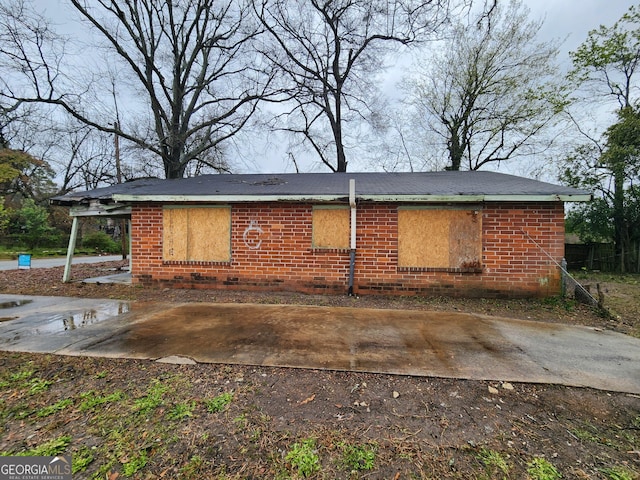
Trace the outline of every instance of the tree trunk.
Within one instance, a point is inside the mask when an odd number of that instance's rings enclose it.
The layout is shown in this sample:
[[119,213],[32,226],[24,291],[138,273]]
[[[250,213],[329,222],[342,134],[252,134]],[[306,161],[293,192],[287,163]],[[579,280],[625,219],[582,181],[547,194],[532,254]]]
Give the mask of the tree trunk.
[[184,146],[183,142],[178,141],[179,135],[178,133],[171,133],[163,149],[164,156],[163,161],[165,172],[165,179],[176,179],[183,178],[186,170],[186,164],[183,160],[183,152]]
[[624,199],[624,166],[616,165],[614,168],[614,194],[613,205],[615,254],[621,274],[626,272],[625,245],[625,236]]
[[463,153],[464,149],[460,144],[460,139],[457,131],[451,130],[450,133],[450,139],[448,145],[448,149],[450,157],[451,165],[446,169],[453,171],[459,171],[461,166],[461,162],[463,157]]
[[[346,156],[344,150],[344,146],[342,143],[341,135],[339,136],[341,137],[336,137],[337,165],[335,172],[347,172],[347,165]],[[339,142],[338,139],[339,138]]]

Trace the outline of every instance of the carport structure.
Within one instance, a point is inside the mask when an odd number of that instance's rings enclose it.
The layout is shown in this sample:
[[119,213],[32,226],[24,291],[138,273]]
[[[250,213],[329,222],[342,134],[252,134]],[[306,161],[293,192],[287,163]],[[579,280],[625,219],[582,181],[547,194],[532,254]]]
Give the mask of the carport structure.
[[[51,198],[50,204],[69,207],[69,214],[72,218],[72,224],[63,276],[63,282],[69,282],[71,278],[71,268],[76,245],[80,219],[90,217],[104,217],[127,221],[127,231],[131,232],[131,205],[122,203],[113,203],[113,194],[128,190],[131,184],[125,183],[86,192],[70,193],[63,196]],[[137,184],[156,183],[159,179],[137,180]],[[129,234],[129,253],[132,246],[131,236]],[[130,264],[131,268],[131,255],[129,255]]]

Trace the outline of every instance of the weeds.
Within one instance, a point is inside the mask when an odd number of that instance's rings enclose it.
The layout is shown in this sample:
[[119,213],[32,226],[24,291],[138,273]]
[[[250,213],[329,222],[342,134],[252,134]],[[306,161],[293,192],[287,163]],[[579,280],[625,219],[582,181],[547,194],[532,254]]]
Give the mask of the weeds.
[[577,307],[579,303],[573,299],[560,296],[554,296],[545,298],[541,302],[542,304],[551,307],[558,308],[562,308],[568,312],[573,312]]
[[83,472],[94,460],[94,456],[92,451],[87,447],[82,447],[81,449],[73,453],[72,458],[72,474]]
[[162,405],[163,403],[163,395],[170,389],[161,383],[158,379],[154,379],[149,387],[145,396],[136,400],[134,404],[137,411],[142,414],[146,414]]
[[34,370],[25,369],[25,370],[20,371],[13,374],[9,377],[12,382],[17,382],[23,380],[27,380],[32,377],[35,372],[34,371]]
[[49,386],[53,384],[53,382],[37,378],[34,378],[29,383],[29,395],[35,395],[41,393],[48,390]]
[[232,402],[233,398],[233,392],[225,392],[211,399],[205,400],[205,404],[208,412],[211,413],[217,413],[222,411]]
[[193,455],[189,460],[180,470],[181,475],[188,479],[193,478],[202,471],[205,465],[205,461],[202,457],[198,455]]
[[338,444],[342,452],[342,462],[346,468],[352,471],[372,470],[376,459],[377,445],[374,444],[352,445],[342,442]]
[[44,407],[40,409],[36,412],[36,417],[46,417],[63,410],[74,403],[72,399],[64,399],[59,401],[52,405]]
[[126,397],[122,391],[117,391],[111,394],[107,395],[100,395],[94,391],[90,391],[84,393],[80,395],[82,401],[79,407],[81,411],[91,410],[98,406],[109,403],[114,403],[124,399]]
[[505,477],[508,476],[510,468],[506,460],[501,453],[491,449],[487,449],[483,447],[478,454],[478,456],[486,468],[488,474],[494,476],[496,469],[503,473]]
[[248,420],[246,414],[243,413],[233,419],[233,423],[239,428],[244,429],[246,428],[248,424]]
[[71,436],[62,436],[44,443],[34,448],[24,451],[15,453],[9,452],[0,452],[0,456],[55,456],[64,453],[71,442]]
[[123,474],[128,477],[133,475],[146,466],[148,459],[147,455],[145,451],[141,451],[139,455],[134,456],[131,460],[123,464]]
[[295,468],[302,477],[307,477],[320,470],[320,460],[316,448],[315,439],[310,438],[294,444],[286,455],[285,460]]
[[562,476],[558,471],[554,465],[544,458],[540,457],[535,457],[533,460],[527,463],[527,472],[532,480],[554,480],[562,478]]
[[[630,480],[639,477],[630,460],[636,452],[640,414],[628,398],[612,392],[611,397],[593,391],[578,396],[609,401],[617,407],[615,415],[598,417],[571,410],[571,417],[549,425],[548,435],[540,436],[540,424],[518,423],[517,442],[506,430],[484,435],[479,447],[469,447],[467,433],[476,442],[479,438],[466,431],[462,442],[450,437],[440,446],[432,446],[427,425],[453,426],[453,399],[446,390],[454,381],[420,383],[420,388],[435,396],[423,402],[417,415],[380,404],[381,414],[390,415],[399,434],[382,426],[361,432],[358,423],[348,423],[350,411],[344,406],[344,394],[360,379],[335,377],[340,387],[335,397],[329,390],[309,404],[309,417],[285,398],[294,398],[288,387],[308,389],[306,384],[288,383],[279,386],[282,397],[265,398],[271,379],[243,370],[245,384],[232,388],[226,378],[237,378],[233,369],[223,376],[223,367],[210,367],[210,378],[195,383],[204,376],[198,371],[182,374],[168,367],[126,362],[126,368],[139,367],[139,372],[117,371],[90,359],[74,359],[74,381],[55,381],[63,360],[57,360],[49,371],[45,359],[29,364],[24,359],[39,358],[20,354],[19,362],[5,353],[0,378],[8,383],[10,390],[0,391],[0,432],[6,456],[25,449],[22,455],[72,453],[74,477],[91,479],[120,478],[155,478],[237,480],[249,478],[290,479],[422,478],[496,480],[523,478],[531,480],[557,480],[572,475],[573,469],[604,480]],[[567,440],[569,432],[583,441],[575,457],[583,464],[576,468],[553,443]],[[523,393],[524,405],[548,405],[547,388],[558,403],[556,387],[534,387],[526,392],[537,397],[529,403]],[[45,393],[31,397],[28,390],[41,378],[55,380]],[[494,425],[495,419],[480,399],[476,404],[478,415],[487,415],[483,422]],[[553,464],[528,452],[560,452],[557,460],[548,456]],[[577,398],[570,387],[561,389],[573,400],[563,406],[569,410]],[[95,377],[100,371],[106,372],[109,383]],[[372,426],[382,418],[371,412]],[[485,384],[478,388],[479,399],[486,392]],[[439,409],[440,401],[449,402],[446,410]],[[340,420],[325,421],[318,416],[332,417]],[[73,440],[63,435],[78,431]],[[511,447],[505,447],[505,435],[511,442]],[[606,439],[618,446],[612,450]],[[471,392],[477,386],[469,382]],[[409,401],[409,393],[400,399]]]
[[179,420],[193,416],[193,411],[195,408],[196,404],[195,400],[190,402],[180,403],[175,405],[167,414],[167,418],[173,420]]
[[638,478],[638,474],[626,468],[616,466],[616,467],[601,469],[600,471],[605,475],[608,480],[635,480]]

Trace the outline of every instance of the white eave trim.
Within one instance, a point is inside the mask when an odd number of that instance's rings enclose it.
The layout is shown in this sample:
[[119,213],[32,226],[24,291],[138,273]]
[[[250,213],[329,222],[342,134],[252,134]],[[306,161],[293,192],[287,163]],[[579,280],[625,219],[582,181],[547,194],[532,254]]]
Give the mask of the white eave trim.
[[69,214],[73,217],[98,216],[114,217],[121,216],[126,217],[131,215],[131,206],[127,205],[109,204],[102,204],[92,201],[90,205],[81,205],[71,206]]
[[[348,201],[348,193],[343,194],[321,195],[188,195],[141,195],[113,194],[113,200],[117,202],[143,202],[176,203],[187,202],[206,203],[277,202],[287,201],[296,202],[317,202]],[[488,202],[586,202],[592,199],[591,195],[580,194],[576,195],[440,195],[376,195],[356,194],[358,200],[367,201],[398,203],[414,202],[419,203],[453,203]]]
[[559,201],[564,202],[587,202],[592,200],[592,194],[566,195],[550,194],[552,195],[488,195],[484,196],[484,201],[490,202],[488,201],[516,202],[520,201],[533,202],[537,201],[544,202],[555,202]]

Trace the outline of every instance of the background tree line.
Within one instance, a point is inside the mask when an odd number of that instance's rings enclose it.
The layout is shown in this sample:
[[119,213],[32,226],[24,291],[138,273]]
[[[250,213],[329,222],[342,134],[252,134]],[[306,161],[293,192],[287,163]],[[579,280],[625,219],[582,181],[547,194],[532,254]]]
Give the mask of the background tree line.
[[[51,195],[147,176],[175,178],[209,172],[233,172],[258,169],[275,151],[298,172],[304,159],[315,158],[317,168],[341,173],[351,167],[389,171],[500,168],[531,176],[553,178],[597,193],[594,202],[569,211],[568,226],[586,241],[614,241],[619,270],[636,270],[639,260],[637,126],[636,70],[640,19],[634,7],[614,25],[597,28],[571,56],[573,69],[564,73],[557,62],[562,41],[539,41],[543,20],[533,19],[521,0],[180,0],[65,0],[60,3],[81,35],[70,35],[54,28],[57,23],[28,0],[0,0],[0,199],[0,230],[16,232],[19,211],[27,198],[42,208]],[[390,95],[380,87],[389,86],[388,67],[398,58],[415,58]],[[249,144],[253,148],[250,161],[240,155]],[[585,112],[605,112],[592,122]],[[118,139],[120,159],[113,153]],[[271,134],[279,145],[268,143]]]

